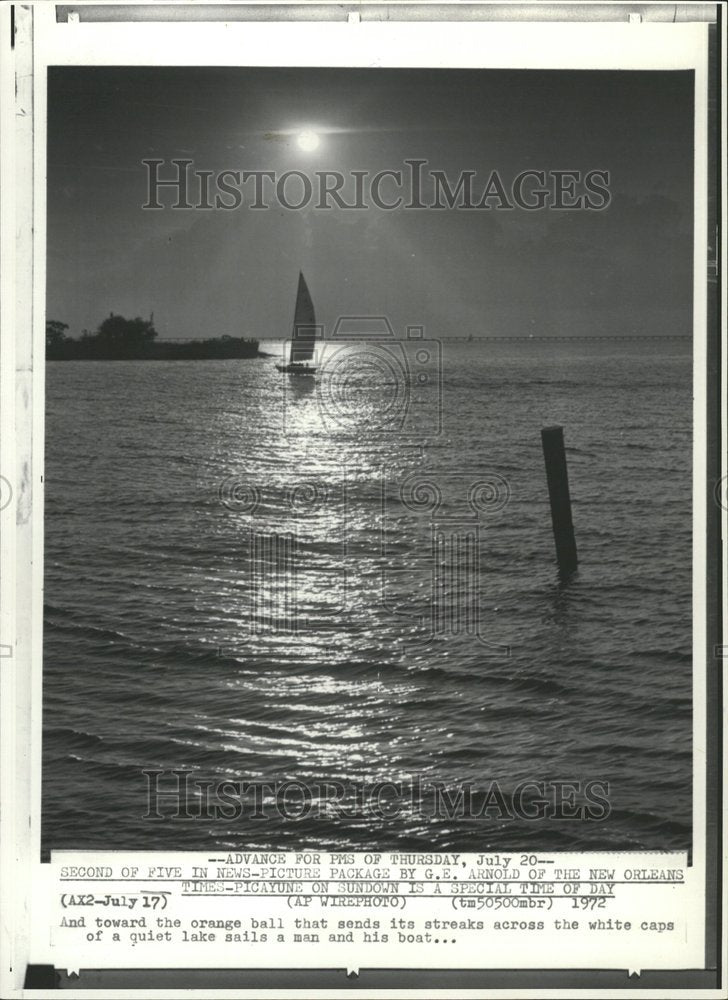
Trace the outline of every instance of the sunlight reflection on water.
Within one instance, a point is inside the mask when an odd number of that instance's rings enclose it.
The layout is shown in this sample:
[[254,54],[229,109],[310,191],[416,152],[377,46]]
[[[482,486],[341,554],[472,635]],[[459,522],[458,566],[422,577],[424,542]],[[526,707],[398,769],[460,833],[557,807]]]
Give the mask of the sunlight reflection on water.
[[[272,358],[230,363],[58,363],[48,369],[44,788],[47,833],[56,847],[78,846],[78,810],[83,811],[85,844],[104,844],[108,815],[118,815],[119,836],[130,847],[148,847],[155,834],[139,820],[141,767],[190,767],[248,778],[391,778],[417,774],[450,781],[560,777],[589,773],[613,782],[615,817],[595,833],[575,824],[557,833],[563,846],[650,843],[650,816],[663,816],[659,846],[684,844],[690,810],[690,359],[685,353],[607,345],[446,344],[442,388],[443,431],[437,435],[438,380],[410,385],[412,408],[404,412],[381,367],[365,359],[322,404],[320,380],[281,377]],[[579,575],[565,591],[556,581],[539,434],[542,424],[564,422],[581,563]],[[435,537],[475,537],[466,485],[496,474],[508,483],[509,497],[477,515],[478,587],[461,587],[457,548],[433,549]],[[483,827],[433,823],[406,811],[393,826],[370,833],[379,847],[426,835],[430,844],[483,844]],[[366,842],[366,825],[268,829],[269,846],[298,837],[311,844]],[[434,588],[441,584],[441,597],[465,615],[465,602],[477,602],[481,632],[432,632]],[[251,842],[251,830],[198,826],[184,834],[187,847]],[[434,507],[424,486],[409,501],[400,488],[414,475],[437,487]],[[114,780],[85,805],[97,768],[114,768]],[[489,827],[486,836],[512,846],[532,832]],[[483,643],[512,647],[507,659]]]

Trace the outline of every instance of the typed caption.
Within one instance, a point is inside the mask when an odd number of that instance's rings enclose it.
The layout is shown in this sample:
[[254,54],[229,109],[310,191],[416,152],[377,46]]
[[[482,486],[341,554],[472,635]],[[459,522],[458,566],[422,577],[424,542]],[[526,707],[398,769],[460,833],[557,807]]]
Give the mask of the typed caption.
[[683,852],[568,854],[550,851],[470,853],[447,852],[350,853],[217,850],[205,853],[54,853],[38,889],[50,933],[38,936],[37,960],[71,971],[104,967],[317,968],[520,968],[623,968],[631,973],[646,968],[686,968],[701,959],[703,940],[698,870],[689,866]]

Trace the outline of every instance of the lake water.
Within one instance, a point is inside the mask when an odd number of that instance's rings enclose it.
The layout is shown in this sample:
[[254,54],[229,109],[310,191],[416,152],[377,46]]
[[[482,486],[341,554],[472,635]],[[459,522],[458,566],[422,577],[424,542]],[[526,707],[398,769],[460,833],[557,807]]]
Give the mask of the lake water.
[[[524,849],[538,844],[558,849],[686,848],[691,831],[691,351],[689,341],[580,342],[443,342],[441,366],[437,346],[423,342],[401,350],[357,347],[327,361],[338,376],[330,386],[278,374],[273,359],[197,362],[60,362],[47,366],[43,840],[46,848],[194,849],[254,847]],[[146,819],[148,771],[186,769],[211,780],[282,781],[350,790],[385,781],[471,791],[479,803],[496,781],[506,798],[522,782],[587,782],[609,782],[610,815],[587,822],[561,817],[538,820],[491,809],[481,816],[432,815],[415,799],[386,815],[366,809],[290,815]],[[580,570],[565,586],[557,578],[539,430],[553,422],[564,425]]]

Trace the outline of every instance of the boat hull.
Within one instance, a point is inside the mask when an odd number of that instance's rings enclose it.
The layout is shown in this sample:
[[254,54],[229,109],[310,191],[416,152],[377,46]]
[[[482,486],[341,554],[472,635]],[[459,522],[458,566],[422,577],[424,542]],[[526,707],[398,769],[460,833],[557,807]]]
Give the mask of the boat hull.
[[317,368],[305,363],[291,363],[287,364],[276,364],[276,368],[281,372],[293,375],[306,376],[313,376],[316,374]]

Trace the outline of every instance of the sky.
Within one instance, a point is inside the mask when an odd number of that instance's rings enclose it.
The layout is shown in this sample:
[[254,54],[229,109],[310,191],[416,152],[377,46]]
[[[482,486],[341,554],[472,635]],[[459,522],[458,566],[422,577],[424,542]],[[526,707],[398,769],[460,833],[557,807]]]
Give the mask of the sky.
[[[228,335],[286,339],[290,334],[299,269],[306,275],[319,322],[330,332],[339,316],[386,315],[398,335],[409,325],[424,325],[427,336],[690,335],[692,322],[693,75],[686,72],[72,67],[49,69],[48,136],[47,317],[67,323],[71,337],[96,328],[109,313],[153,318],[160,337],[186,338]],[[268,210],[251,210],[252,182],[243,185],[244,204],[235,210],[173,210],[171,192],[160,195],[163,210],[146,210],[149,158],[164,160],[159,176],[170,177],[172,157],[193,160],[191,170],[303,171],[315,182],[314,171],[404,170],[407,158],[428,160],[427,170],[444,170],[453,186],[462,171],[474,171],[473,198],[477,204],[491,172],[497,170],[510,199],[510,184],[522,170],[609,170],[611,200],[604,210],[500,209],[494,197],[487,210],[439,209],[385,211],[371,204],[364,210],[306,208],[294,212],[267,195]],[[300,132],[314,132],[320,141],[315,151],[300,148]],[[390,178],[380,189],[387,199],[397,196]],[[294,180],[285,188],[291,201],[300,196]],[[431,203],[431,185],[424,183],[422,201]],[[354,191],[351,178],[342,192],[349,201]]]

